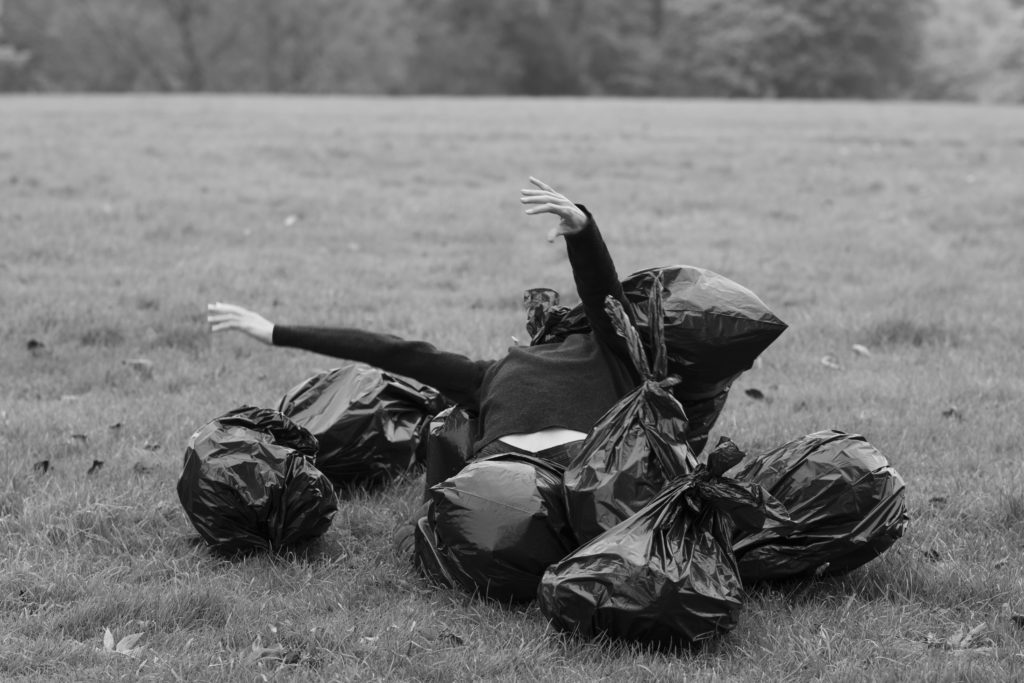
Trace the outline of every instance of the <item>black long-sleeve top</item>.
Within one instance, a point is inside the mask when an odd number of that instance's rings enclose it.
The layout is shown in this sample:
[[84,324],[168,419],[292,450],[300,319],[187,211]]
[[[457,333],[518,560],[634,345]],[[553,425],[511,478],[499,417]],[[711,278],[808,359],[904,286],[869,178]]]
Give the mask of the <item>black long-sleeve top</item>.
[[346,328],[274,326],[273,343],[373,365],[388,372],[410,377],[433,387],[452,400],[479,414],[476,450],[503,436],[518,433],[531,433],[555,426],[588,433],[597,421],[615,402],[639,384],[639,377],[630,360],[624,340],[617,335],[603,305],[608,294],[622,302],[626,312],[630,310],[609,253],[591,214],[580,204],[588,219],[583,230],[565,238],[577,290],[593,332],[570,336],[560,343],[524,347],[512,346],[501,360],[472,360],[460,354],[443,351],[426,342],[405,340],[396,336]]

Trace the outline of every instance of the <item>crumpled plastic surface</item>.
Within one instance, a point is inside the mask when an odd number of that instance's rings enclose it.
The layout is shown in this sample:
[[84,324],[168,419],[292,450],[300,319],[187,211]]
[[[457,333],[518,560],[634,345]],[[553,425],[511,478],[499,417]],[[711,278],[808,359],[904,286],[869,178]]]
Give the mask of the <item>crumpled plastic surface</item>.
[[828,430],[807,435],[742,464],[735,475],[738,480],[760,484],[789,509],[792,520],[784,536],[771,523],[759,531],[739,531],[733,542],[744,582],[796,577],[814,574],[824,575],[844,573],[864,564],[884,552],[902,536],[909,519],[906,508],[904,480],[879,451],[859,435]]
[[752,291],[721,275],[705,269],[691,266],[678,265],[641,271],[628,277],[623,284],[627,299],[635,305],[636,323],[640,329],[650,328],[643,307],[636,304],[647,301],[651,290],[659,279],[664,292],[663,320],[669,372],[679,375],[682,380],[680,389],[692,396],[718,394],[723,381],[730,383],[738,374],[750,368],[755,360],[787,327]]
[[473,446],[477,428],[476,419],[462,406],[452,406],[436,414],[430,421],[422,447],[425,464],[425,485],[427,489],[458,473],[473,458]]
[[444,401],[435,390],[361,363],[348,362],[342,366],[311,377],[289,390],[279,402],[277,408],[296,423],[312,432],[321,443],[316,465],[337,488],[356,486],[372,486],[389,482],[397,475],[417,465],[417,450],[432,416],[444,407]]
[[[660,278],[664,302],[662,315],[669,373],[682,379],[671,391],[682,404],[690,421],[686,439],[695,453],[700,453],[724,405],[732,383],[787,327],[752,291],[721,275],[695,266],[676,265],[647,269],[631,275],[622,282],[627,300],[634,304],[635,321],[641,336],[650,347],[650,320],[643,308],[654,282]],[[527,326],[533,345],[560,341],[570,334],[590,332],[590,327],[581,305],[571,308],[558,305],[557,293],[541,295],[535,294],[552,290],[527,290]]]
[[309,541],[327,532],[339,503],[330,482],[314,465],[317,449],[317,438],[275,410],[245,406],[234,410],[208,423],[192,435],[185,453],[183,471],[176,486],[179,498],[191,523],[207,542],[225,552],[259,549],[279,549]]
[[670,483],[647,507],[550,567],[543,577],[537,596],[542,613],[559,629],[587,637],[600,635],[662,646],[690,645],[733,629],[742,605],[742,585],[730,542],[736,525],[758,528],[769,518],[786,523],[786,509],[757,485],[728,479],[720,475],[743,456],[729,440],[724,440],[709,454],[708,465],[699,465],[695,471]]
[[473,461],[456,475],[433,487],[430,492],[432,502],[427,524],[418,531],[417,544],[427,543],[427,548],[416,548],[424,572],[445,584],[458,585],[469,591],[503,602],[527,601],[535,598],[539,581],[548,565],[561,559],[577,546],[568,523],[561,493],[562,468],[546,460],[519,454],[504,454]]
[[[608,312],[619,333],[625,338],[634,364],[643,380],[643,384],[618,402],[602,417],[584,440],[578,453],[569,464],[564,475],[565,500],[573,530],[580,543],[586,542],[621,522],[648,504],[671,479],[688,474],[694,470],[696,461],[685,440],[689,424],[683,408],[668,390],[677,379],[666,377],[666,356],[660,325],[654,325],[649,331],[655,353],[652,364],[648,365],[646,354],[638,336],[618,301],[609,296],[607,303]],[[661,306],[660,289],[654,288],[649,303],[652,312],[648,319],[659,320],[657,312]]]

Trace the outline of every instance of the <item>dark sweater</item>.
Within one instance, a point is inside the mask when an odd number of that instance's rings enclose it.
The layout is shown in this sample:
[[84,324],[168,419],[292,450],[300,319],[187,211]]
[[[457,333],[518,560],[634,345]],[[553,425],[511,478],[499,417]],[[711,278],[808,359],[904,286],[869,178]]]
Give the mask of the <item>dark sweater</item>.
[[511,348],[502,360],[473,360],[461,355],[439,350],[425,342],[404,340],[396,336],[342,328],[274,326],[273,343],[364,363],[429,384],[450,399],[479,415],[476,450],[507,434],[536,432],[554,426],[588,433],[597,421],[614,403],[640,383],[624,342],[616,333],[604,309],[604,298],[610,294],[622,302],[626,310],[630,310],[610,256],[592,216],[581,206],[589,219],[581,232],[565,237],[577,291],[594,332],[570,336],[560,343]]

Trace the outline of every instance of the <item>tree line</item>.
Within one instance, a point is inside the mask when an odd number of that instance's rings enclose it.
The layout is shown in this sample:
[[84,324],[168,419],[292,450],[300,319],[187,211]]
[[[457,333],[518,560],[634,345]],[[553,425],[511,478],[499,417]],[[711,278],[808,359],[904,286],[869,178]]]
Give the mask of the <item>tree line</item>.
[[326,93],[694,96],[731,97],[925,98],[1024,102],[1024,0],[582,0],[0,0],[0,91],[252,91]]

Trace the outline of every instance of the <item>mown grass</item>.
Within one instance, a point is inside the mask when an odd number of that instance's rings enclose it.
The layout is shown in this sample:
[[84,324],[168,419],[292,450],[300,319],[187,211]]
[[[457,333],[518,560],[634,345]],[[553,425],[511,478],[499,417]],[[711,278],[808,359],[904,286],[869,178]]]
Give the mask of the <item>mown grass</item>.
[[[942,105],[462,99],[47,97],[0,99],[0,627],[0,678],[7,680],[731,680],[1014,680],[1024,676],[1024,632],[1010,617],[1024,613],[1024,466],[1021,455],[1024,213],[1024,119],[1016,109]],[[717,429],[753,452],[826,427],[862,433],[888,456],[907,481],[911,523],[907,536],[882,558],[843,578],[752,588],[738,629],[694,653],[657,653],[619,643],[581,642],[550,631],[535,606],[506,608],[425,584],[390,549],[390,532],[417,504],[417,480],[347,499],[324,540],[295,556],[222,559],[198,544],[173,491],[186,440],[202,423],[242,403],[266,405],[332,360],[206,334],[203,307],[213,299],[248,304],[280,322],[358,325],[419,338],[477,357],[497,357],[522,328],[520,290],[537,285],[573,291],[564,253],[542,239],[550,224],[521,216],[517,190],[534,173],[594,210],[622,273],[657,264],[683,262],[710,267],[755,289],[792,327],[738,383]],[[104,628],[117,637],[142,631],[137,658],[102,652]],[[927,645],[983,623],[973,647],[957,650]],[[290,663],[248,657],[256,640],[286,651]],[[838,371],[819,362],[827,354],[839,360]],[[764,401],[745,397],[746,388],[760,388]],[[151,374],[127,361],[152,360]]]

